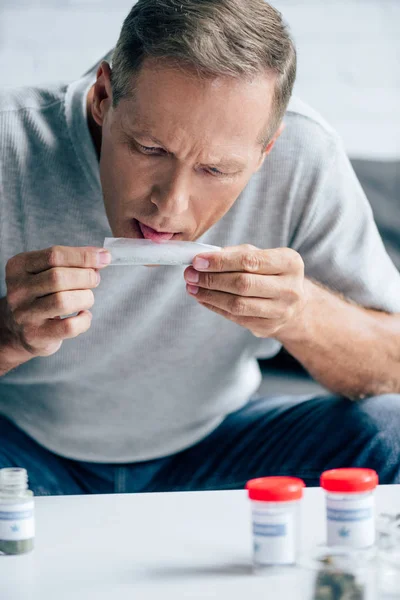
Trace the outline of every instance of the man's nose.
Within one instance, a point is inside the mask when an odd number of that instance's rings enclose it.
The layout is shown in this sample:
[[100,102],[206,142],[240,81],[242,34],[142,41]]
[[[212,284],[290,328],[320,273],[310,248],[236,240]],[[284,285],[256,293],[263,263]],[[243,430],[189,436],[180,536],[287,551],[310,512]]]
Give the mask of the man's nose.
[[154,186],[151,199],[152,203],[156,205],[159,211],[159,214],[170,217],[184,213],[188,209],[190,192],[189,187],[189,174],[185,171],[183,167],[177,167],[169,173],[167,177],[161,182]]

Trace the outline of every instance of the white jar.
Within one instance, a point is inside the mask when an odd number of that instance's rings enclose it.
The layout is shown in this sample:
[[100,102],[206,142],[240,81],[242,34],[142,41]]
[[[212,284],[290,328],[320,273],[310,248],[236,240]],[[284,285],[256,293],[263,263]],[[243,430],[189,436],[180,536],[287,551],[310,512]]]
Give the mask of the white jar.
[[0,554],[21,554],[33,550],[35,529],[34,518],[34,503],[33,492],[28,489],[28,478],[27,471],[22,468],[4,468],[0,470]]
[[374,491],[378,484],[378,475],[374,470],[358,468],[343,468],[324,472],[321,476],[321,486],[326,492],[327,542],[328,546],[338,546],[356,548],[367,548],[373,546],[375,542],[375,504]]
[[253,564],[255,568],[267,566],[288,565],[295,564],[298,557],[300,517],[299,511],[305,485],[302,479],[276,476],[254,479],[247,482],[246,488],[248,492],[252,507],[253,541]]

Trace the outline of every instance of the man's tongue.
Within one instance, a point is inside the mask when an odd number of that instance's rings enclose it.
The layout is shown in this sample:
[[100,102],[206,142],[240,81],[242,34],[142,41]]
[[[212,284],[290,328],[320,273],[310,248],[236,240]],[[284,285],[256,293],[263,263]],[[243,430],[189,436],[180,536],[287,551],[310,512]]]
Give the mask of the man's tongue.
[[139,222],[139,225],[142,233],[145,239],[148,239],[157,242],[168,240],[169,240],[173,237],[174,233],[161,233],[157,232],[153,229]]

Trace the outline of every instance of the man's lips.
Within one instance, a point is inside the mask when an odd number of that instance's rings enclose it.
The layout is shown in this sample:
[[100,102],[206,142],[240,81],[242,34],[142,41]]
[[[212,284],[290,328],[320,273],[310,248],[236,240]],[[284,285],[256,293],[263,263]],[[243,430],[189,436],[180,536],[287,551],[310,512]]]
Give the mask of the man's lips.
[[139,221],[137,221],[140,230],[144,238],[156,242],[164,241],[172,239],[175,234],[174,232],[159,232],[152,228],[144,224]]

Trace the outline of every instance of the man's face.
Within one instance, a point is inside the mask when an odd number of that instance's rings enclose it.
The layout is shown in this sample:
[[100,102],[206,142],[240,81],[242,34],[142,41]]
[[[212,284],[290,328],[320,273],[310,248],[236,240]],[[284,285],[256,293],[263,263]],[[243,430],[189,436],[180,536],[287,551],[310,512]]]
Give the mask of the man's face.
[[[109,67],[106,62],[99,67],[97,81],[93,89],[92,115],[96,123],[101,126],[101,138],[100,173],[107,216],[114,236],[136,238],[188,240],[195,241],[227,212],[272,147],[273,141],[263,153],[260,139],[270,119],[274,79],[263,75],[250,82],[225,78],[200,79],[187,71],[175,69],[165,64],[160,66],[146,58],[136,81],[134,98],[123,99],[113,110]],[[163,237],[155,232],[165,232]]]

